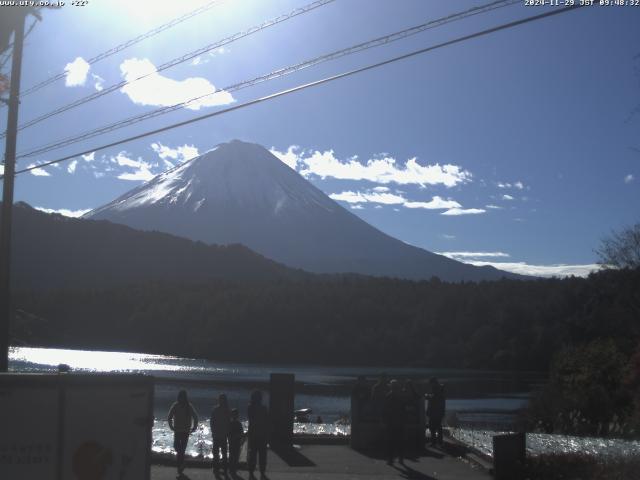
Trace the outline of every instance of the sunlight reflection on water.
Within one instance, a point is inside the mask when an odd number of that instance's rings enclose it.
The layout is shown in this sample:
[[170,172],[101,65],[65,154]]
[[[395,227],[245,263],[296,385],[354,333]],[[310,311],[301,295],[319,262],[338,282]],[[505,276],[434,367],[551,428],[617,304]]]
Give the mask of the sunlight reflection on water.
[[[527,452],[532,455],[567,453],[579,453],[596,456],[626,457],[637,455],[640,450],[640,441],[633,441],[621,439],[610,439],[586,437],[569,436],[553,434],[527,433],[526,438]],[[451,428],[450,433],[452,437],[475,448],[487,456],[492,456],[492,436],[508,433],[504,432]]]

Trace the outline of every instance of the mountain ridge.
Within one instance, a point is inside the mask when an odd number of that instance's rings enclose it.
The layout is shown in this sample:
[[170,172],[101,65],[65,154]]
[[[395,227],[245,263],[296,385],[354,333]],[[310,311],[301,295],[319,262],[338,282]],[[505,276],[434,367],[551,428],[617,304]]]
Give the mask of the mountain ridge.
[[107,220],[143,230],[156,230],[211,244],[239,243],[264,256],[291,267],[318,273],[352,273],[420,280],[435,276],[446,281],[475,281],[522,277],[490,267],[478,267],[462,263],[405,243],[377,229],[341,206],[260,145],[234,140],[220,145],[207,152],[157,176],[105,205],[85,214],[84,218]]

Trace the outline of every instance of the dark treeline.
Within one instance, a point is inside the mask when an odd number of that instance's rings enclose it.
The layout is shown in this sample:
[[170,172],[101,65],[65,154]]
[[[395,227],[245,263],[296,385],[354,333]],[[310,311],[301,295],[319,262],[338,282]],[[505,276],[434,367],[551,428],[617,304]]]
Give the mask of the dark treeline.
[[594,340],[609,339],[625,357],[633,355],[640,337],[640,270],[603,271],[586,279],[576,278],[520,281],[516,280],[453,284],[434,280],[419,282],[365,277],[333,276],[246,283],[214,280],[198,284],[151,283],[125,288],[16,292],[14,304],[19,313],[14,330],[15,339],[38,345],[125,350],[250,362],[300,362],[334,364],[386,365],[534,370],[547,370],[555,354],[567,347],[586,344]]

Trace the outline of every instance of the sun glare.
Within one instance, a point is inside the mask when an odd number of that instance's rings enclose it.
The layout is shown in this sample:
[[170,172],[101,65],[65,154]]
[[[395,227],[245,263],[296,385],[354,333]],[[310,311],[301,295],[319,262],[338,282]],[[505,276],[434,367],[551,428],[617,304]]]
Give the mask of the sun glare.
[[[116,0],[111,3],[114,9],[118,9],[130,19],[142,25],[151,27],[173,19],[179,17],[210,3],[212,0],[182,0],[178,1],[158,0]],[[221,0],[216,3],[225,3]]]

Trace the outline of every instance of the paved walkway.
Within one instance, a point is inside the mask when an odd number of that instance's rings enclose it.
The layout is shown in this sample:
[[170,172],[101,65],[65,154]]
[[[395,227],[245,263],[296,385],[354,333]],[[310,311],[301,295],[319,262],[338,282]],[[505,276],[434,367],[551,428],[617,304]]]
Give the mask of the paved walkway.
[[[268,456],[267,478],[271,480],[287,480],[291,479],[314,480],[339,480],[373,478],[377,480],[395,479],[489,480],[491,476],[467,460],[454,456],[457,452],[445,453],[441,450],[427,449],[420,458],[407,459],[403,466],[397,463],[389,467],[384,459],[370,457],[355,451],[344,445],[303,445],[294,449],[291,453],[279,455],[270,450]],[[186,467],[182,480],[209,480],[214,478],[211,468],[193,466]],[[176,478],[176,467],[153,465],[151,472],[151,480],[167,480]],[[235,478],[230,476],[226,477],[220,474],[217,478],[224,480],[248,480],[249,476],[247,470],[240,470]]]

